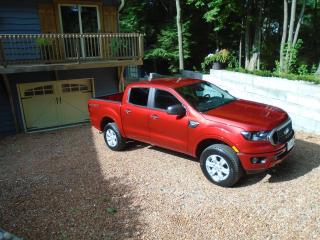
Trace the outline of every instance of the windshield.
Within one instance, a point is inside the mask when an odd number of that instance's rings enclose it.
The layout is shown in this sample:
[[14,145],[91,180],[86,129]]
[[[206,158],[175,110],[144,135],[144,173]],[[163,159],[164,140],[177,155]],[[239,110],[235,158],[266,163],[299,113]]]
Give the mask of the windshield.
[[194,108],[200,112],[205,112],[218,107],[235,100],[235,98],[225,91],[210,83],[206,82],[201,82],[195,84],[184,86],[176,89],[177,92]]

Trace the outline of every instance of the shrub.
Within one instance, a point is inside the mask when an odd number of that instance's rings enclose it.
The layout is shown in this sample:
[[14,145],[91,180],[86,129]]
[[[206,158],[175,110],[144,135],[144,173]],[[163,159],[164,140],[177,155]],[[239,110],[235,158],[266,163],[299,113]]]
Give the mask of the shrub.
[[315,83],[316,84],[320,84],[320,76],[315,75],[311,74],[304,74],[300,75],[289,73],[285,73],[273,72],[266,70],[261,70],[249,71],[245,69],[241,68],[238,68],[229,70],[239,72],[250,74],[266,77],[276,77],[285,78],[291,80],[301,80]]
[[203,70],[206,71],[206,68],[211,65],[215,62],[226,63],[230,60],[230,53],[227,49],[223,49],[215,53],[211,53],[206,56],[204,60],[201,64]]

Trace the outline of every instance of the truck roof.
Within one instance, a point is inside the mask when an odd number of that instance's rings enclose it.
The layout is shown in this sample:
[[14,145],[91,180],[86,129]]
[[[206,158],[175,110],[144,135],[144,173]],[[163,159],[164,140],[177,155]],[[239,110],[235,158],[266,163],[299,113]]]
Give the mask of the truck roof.
[[146,85],[148,85],[148,87],[161,87],[176,88],[181,87],[187,85],[194,84],[202,81],[203,80],[188,78],[160,78],[162,79],[157,79],[142,81],[137,82],[129,84],[128,86],[131,87],[142,87]]

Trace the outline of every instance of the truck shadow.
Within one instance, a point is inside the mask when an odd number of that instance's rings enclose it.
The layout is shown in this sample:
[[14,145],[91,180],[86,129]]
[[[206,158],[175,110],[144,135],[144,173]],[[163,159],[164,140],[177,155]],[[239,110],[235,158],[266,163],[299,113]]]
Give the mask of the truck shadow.
[[[295,148],[288,158],[282,163],[272,169],[266,171],[262,173],[244,176],[235,187],[244,187],[248,186],[253,185],[263,180],[267,175],[269,176],[267,182],[272,183],[283,182],[292,180],[298,178],[307,174],[314,169],[320,166],[320,145],[310,142],[298,139],[297,139]],[[198,162],[198,159],[192,157],[188,155],[181,153],[140,142],[136,141],[131,141],[128,145],[127,151],[132,151],[143,148],[147,148],[184,159],[191,161]]]
[[295,148],[291,154],[286,160],[277,166],[263,173],[255,175],[248,175],[243,178],[236,187],[243,187],[254,184],[259,182],[263,179],[269,174],[268,182],[273,183],[289,181],[303,176],[307,174],[316,168],[320,166],[320,145],[302,140],[297,139]]
[[136,141],[129,141],[125,150],[126,151],[134,151],[139,149],[146,148],[157,151],[167,154],[171,155],[188,160],[192,161],[199,162],[199,160],[188,155],[171,150],[163,148],[145,143],[140,142]]
[[1,154],[0,159],[0,223],[2,228],[26,239],[121,239],[138,238],[145,226],[140,217],[142,209],[135,199],[133,191],[135,186],[123,180],[120,176],[107,174],[102,170],[105,159],[98,152],[96,137],[92,132],[90,126],[58,130],[52,132],[25,134],[7,137],[0,141]]

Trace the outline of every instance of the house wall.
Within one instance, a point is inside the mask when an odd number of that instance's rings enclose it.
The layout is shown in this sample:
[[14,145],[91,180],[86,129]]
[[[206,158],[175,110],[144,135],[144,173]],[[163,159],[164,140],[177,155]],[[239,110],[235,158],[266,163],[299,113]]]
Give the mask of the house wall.
[[[56,81],[56,76],[60,80],[91,78],[92,77],[95,91],[94,94],[96,97],[100,96],[114,93],[118,91],[118,85],[117,68],[98,68],[96,69],[88,69],[72,70],[58,71],[56,75],[53,71],[43,72],[29,72],[24,73],[12,74],[7,75],[9,80],[12,91],[14,102],[16,109],[16,113],[18,120],[18,124],[21,131],[23,131],[23,121],[20,107],[19,98],[17,87],[17,84],[22,83],[40,82],[51,81]],[[10,119],[11,114],[9,105],[9,111],[0,116],[1,124],[4,120],[13,123]],[[3,131],[10,131],[11,127],[7,126],[8,127],[4,127]],[[6,104],[2,104],[6,101],[2,101],[0,105],[8,105]],[[0,95],[1,93],[1,87],[0,89]]]
[[4,83],[0,77],[1,81],[0,79],[0,137],[3,136],[11,134],[15,132],[10,105],[7,94],[6,93]]
[[39,20],[37,7],[38,1],[36,0],[21,1],[17,0],[9,0],[7,1],[1,1],[0,14],[0,34],[10,33],[15,34],[27,34],[40,33],[40,24]]
[[[38,13],[38,3],[52,3],[54,0],[24,0],[26,1],[18,0],[1,0],[0,7],[0,34],[9,34],[7,33],[16,34],[36,34],[41,33],[40,26],[40,21]],[[110,6],[115,6],[119,5],[119,0],[102,0],[103,5]]]

